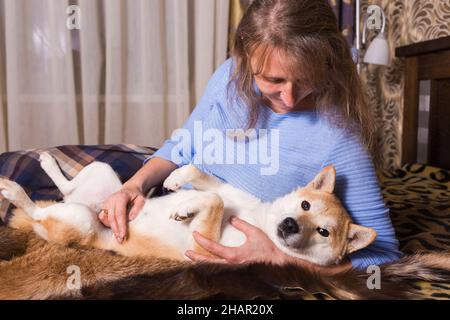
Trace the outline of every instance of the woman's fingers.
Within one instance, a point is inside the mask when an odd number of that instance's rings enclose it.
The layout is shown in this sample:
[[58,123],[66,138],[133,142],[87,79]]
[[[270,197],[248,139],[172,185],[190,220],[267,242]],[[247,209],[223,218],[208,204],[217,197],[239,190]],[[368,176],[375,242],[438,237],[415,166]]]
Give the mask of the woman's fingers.
[[235,216],[233,216],[230,218],[230,222],[232,226],[241,231],[245,234],[248,235],[255,231],[259,230],[259,229],[245,221]]
[[123,199],[123,198],[116,204],[115,211],[115,217],[118,229],[116,236],[118,238],[119,242],[121,242],[125,239],[127,227],[127,215],[126,217],[127,211],[128,199]]
[[141,196],[138,196],[135,200],[131,209],[129,213],[129,220],[134,220],[143,208],[145,202],[145,198]]
[[224,263],[222,264],[228,263],[225,259],[210,257],[211,256],[206,256],[191,250],[189,250],[185,252],[185,254],[186,256],[193,261],[200,262],[220,263]]
[[106,212],[102,210],[98,216],[98,217],[102,224],[106,226],[106,227],[110,227],[110,225],[108,219],[108,215],[105,213]]
[[226,247],[205,237],[199,233],[195,231],[193,234],[193,236],[196,242],[204,249],[216,256],[228,260],[232,260],[234,257],[234,250],[235,248]]
[[111,228],[116,238],[120,243],[126,238],[127,228],[127,209],[129,203],[132,203],[129,194],[121,192],[118,192],[110,197],[104,204],[104,210],[101,211],[98,217],[101,222],[106,226]]
[[119,235],[119,230],[118,225],[116,220],[115,207],[111,207],[107,209],[108,211],[108,220],[111,228],[116,238],[120,243],[121,241]]

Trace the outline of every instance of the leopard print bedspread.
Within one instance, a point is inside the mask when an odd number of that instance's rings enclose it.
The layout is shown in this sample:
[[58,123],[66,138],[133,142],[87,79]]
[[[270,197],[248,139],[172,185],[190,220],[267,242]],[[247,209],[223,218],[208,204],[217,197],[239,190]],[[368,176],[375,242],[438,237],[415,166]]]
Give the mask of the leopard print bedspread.
[[[384,198],[390,210],[392,219],[400,245],[400,249],[407,254],[419,251],[449,251],[450,247],[450,171],[421,164],[411,164],[391,172],[379,171],[378,175]],[[416,286],[426,299],[450,299],[450,283],[431,284],[419,281]]]

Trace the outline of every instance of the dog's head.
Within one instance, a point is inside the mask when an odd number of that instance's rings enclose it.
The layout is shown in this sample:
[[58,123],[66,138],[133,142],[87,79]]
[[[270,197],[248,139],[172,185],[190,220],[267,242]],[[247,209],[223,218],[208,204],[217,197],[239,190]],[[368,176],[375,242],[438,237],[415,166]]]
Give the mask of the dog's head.
[[321,265],[329,265],[338,263],[347,255],[355,251],[365,248],[375,240],[377,234],[373,229],[354,224],[341,202],[333,193],[336,179],[336,171],[333,166],[329,166],[322,171],[305,187],[300,188],[280,201],[276,206],[280,209],[280,215],[276,216],[274,225],[276,229],[272,234],[276,243],[284,252]]

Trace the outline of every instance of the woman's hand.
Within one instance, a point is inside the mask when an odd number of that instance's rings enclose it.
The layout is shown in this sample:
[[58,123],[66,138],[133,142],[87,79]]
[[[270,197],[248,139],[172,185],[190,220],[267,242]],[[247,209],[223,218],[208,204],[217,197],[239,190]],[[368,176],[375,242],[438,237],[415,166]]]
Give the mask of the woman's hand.
[[315,272],[319,272],[325,275],[331,275],[349,270],[352,266],[350,261],[346,261],[342,264],[333,266],[323,266],[317,265],[302,259],[292,257],[287,255],[279,249],[276,246],[262,230],[236,217],[230,219],[231,224],[246,235],[246,241],[241,247],[227,247],[206,238],[197,232],[193,234],[195,241],[203,248],[218,258],[214,258],[200,254],[191,250],[187,250],[186,254],[191,260],[200,262],[227,263],[243,263],[262,262],[282,265],[288,263],[297,265]]
[[202,261],[222,263],[239,263],[264,262],[278,264],[282,264],[283,262],[284,255],[275,245],[262,230],[236,217],[232,217],[230,220],[231,225],[245,234],[246,238],[246,242],[241,247],[227,247],[210,240],[206,238],[197,232],[192,233],[195,240],[201,247],[218,257],[214,258],[200,254],[191,250],[186,251],[186,256],[195,261]]
[[146,199],[140,191],[133,189],[123,188],[106,199],[103,205],[103,209],[97,218],[106,226],[111,228],[118,242],[121,243],[125,239],[127,232],[127,211],[128,213],[129,220],[133,220],[139,213],[143,207]]

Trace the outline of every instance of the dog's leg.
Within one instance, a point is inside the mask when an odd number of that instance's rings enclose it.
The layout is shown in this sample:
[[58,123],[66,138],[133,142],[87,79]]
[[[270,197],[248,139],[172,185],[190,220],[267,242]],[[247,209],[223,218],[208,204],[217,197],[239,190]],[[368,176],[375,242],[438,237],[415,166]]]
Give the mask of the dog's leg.
[[68,195],[74,190],[76,186],[63,175],[54,157],[46,152],[41,154],[39,159],[41,167],[51,179],[64,196]]
[[[181,203],[172,214],[171,218],[177,221],[190,222],[190,226],[189,227],[191,231],[198,231],[204,236],[214,241],[218,241],[220,238],[220,234],[224,210],[224,204],[222,199],[218,194],[207,192],[201,192],[199,195]],[[193,250],[205,255],[212,255],[206,251],[201,247],[192,239],[193,245]]]
[[68,203],[73,202],[84,204],[90,207],[95,211],[98,211],[102,203],[107,197],[120,189],[122,184],[119,178],[110,165],[100,162],[93,162],[85,167],[71,180],[66,179],[62,173],[55,159],[49,153],[43,153],[40,158],[42,168],[49,176],[64,196],[64,201]]
[[0,178],[0,192],[4,198],[11,202],[14,205],[19,208],[23,209],[26,213],[32,217],[38,208],[28,196],[24,190],[20,185],[15,182],[5,179]]
[[39,207],[30,199],[21,186],[14,182],[6,179],[0,179],[0,192],[4,197],[18,208],[14,211],[14,215],[11,219],[9,225],[14,228],[24,230],[32,230],[41,237],[48,241],[53,241],[59,243],[64,243],[75,242],[88,244],[92,242],[97,232],[101,227],[95,216],[87,206],[80,204],[57,204],[42,208]]
[[222,184],[220,180],[213,176],[207,174],[201,171],[194,166],[190,164],[179,168],[172,172],[169,176],[164,182],[164,187],[170,190],[174,191],[180,188],[184,185],[190,183],[196,190],[205,191],[214,191],[218,189]]

